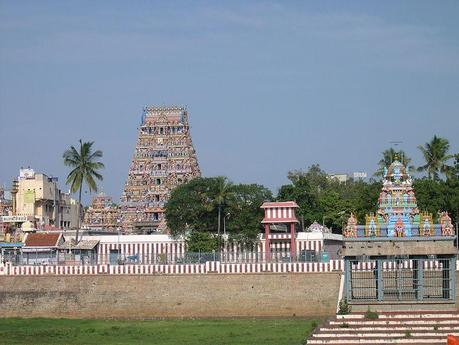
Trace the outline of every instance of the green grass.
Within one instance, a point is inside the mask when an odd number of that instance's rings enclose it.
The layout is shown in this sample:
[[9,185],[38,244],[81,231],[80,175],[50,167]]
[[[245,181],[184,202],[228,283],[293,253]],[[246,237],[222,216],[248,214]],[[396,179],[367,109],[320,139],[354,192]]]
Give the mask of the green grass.
[[254,344],[273,345],[288,345],[303,344],[306,337],[308,337],[317,321],[313,320],[241,320],[163,320],[141,321],[89,320],[54,319],[36,319],[0,318],[0,344],[69,345],[87,345],[98,344],[123,345],[127,344],[194,345],[230,345]]

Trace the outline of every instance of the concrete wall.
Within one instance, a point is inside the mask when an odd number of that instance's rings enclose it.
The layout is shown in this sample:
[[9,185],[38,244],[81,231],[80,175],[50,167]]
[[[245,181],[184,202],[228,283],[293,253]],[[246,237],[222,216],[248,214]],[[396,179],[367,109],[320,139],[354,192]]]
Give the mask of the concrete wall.
[[0,316],[5,317],[55,317],[78,318],[169,318],[210,317],[214,318],[235,317],[290,317],[329,316],[335,313],[339,289],[340,273],[302,273],[270,274],[261,274],[152,275],[133,275],[117,276],[113,275],[79,276],[0,276]]

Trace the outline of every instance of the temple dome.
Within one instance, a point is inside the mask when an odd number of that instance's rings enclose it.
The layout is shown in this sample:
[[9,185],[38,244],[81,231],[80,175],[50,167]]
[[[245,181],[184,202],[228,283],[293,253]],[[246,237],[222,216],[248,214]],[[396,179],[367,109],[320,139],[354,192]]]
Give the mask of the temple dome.
[[320,224],[315,221],[308,227],[308,231],[311,232],[329,233],[331,233],[330,229]]

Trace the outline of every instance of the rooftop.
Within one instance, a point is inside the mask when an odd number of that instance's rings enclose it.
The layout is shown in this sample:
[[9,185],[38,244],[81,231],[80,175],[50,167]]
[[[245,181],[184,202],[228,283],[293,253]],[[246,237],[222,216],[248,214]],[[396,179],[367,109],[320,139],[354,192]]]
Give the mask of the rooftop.
[[266,202],[262,204],[261,208],[298,208],[299,206],[293,201],[288,201],[286,202]]
[[31,233],[26,236],[25,241],[25,247],[56,247],[58,246],[61,235],[60,233]]

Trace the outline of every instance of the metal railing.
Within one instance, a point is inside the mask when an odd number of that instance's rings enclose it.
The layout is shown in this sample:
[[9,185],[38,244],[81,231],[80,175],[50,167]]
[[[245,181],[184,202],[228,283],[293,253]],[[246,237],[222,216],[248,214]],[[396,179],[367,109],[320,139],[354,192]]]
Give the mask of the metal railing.
[[287,252],[270,252],[268,255],[264,252],[196,252],[174,253],[152,253],[142,254],[138,253],[126,254],[115,249],[105,254],[88,251],[77,251],[69,252],[65,250],[38,251],[16,252],[4,252],[0,259],[4,262],[9,262],[13,265],[95,265],[100,264],[123,265],[139,265],[160,264],[164,265],[191,264],[199,264],[211,261],[217,261],[223,263],[280,263],[303,262],[328,262],[330,257],[328,252],[322,251],[318,252],[312,251],[304,251],[296,255],[292,256]]

